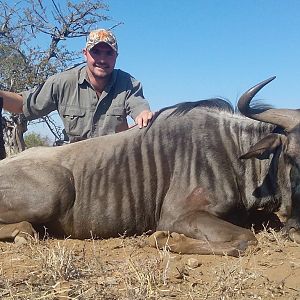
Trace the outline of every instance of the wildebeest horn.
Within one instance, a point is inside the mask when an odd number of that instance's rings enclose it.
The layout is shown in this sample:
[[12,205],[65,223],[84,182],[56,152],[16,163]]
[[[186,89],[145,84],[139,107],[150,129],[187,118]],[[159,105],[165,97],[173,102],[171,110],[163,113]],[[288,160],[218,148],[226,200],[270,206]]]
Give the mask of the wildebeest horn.
[[254,96],[266,85],[270,82],[276,78],[276,76],[275,76],[263,81],[251,88],[242,95],[239,100],[237,105],[240,112],[244,115],[252,119],[270,123],[281,126],[283,128],[288,131],[295,127],[296,125],[300,123],[300,110],[298,109],[294,110],[290,109],[256,108],[251,108],[249,105]]

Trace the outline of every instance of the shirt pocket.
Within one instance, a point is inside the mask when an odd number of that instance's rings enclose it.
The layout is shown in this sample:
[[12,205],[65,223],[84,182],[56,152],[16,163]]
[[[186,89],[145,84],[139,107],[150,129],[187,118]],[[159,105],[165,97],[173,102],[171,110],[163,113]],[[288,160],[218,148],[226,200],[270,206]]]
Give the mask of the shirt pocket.
[[112,108],[107,111],[107,115],[111,116],[115,116],[117,118],[119,117],[120,120],[125,118],[126,116],[125,111],[123,107],[114,107]]
[[86,112],[84,109],[77,107],[65,107],[65,109],[63,113],[62,114],[64,126],[66,131],[68,135],[75,136],[83,136],[85,133],[85,129],[87,126],[85,119]]
[[109,126],[111,130],[111,131],[116,133],[128,129],[128,126],[127,119],[125,111],[123,107],[113,107],[107,111],[106,115],[109,120]]

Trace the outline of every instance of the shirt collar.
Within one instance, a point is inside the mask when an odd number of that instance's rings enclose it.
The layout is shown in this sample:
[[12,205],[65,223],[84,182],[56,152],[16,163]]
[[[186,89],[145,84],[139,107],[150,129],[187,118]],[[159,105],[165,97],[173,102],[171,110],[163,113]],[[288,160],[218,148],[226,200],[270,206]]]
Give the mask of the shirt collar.
[[86,70],[86,66],[84,66],[80,68],[79,71],[78,82],[79,84],[83,84],[85,81],[88,82],[88,78]]
[[[84,84],[84,82],[85,82],[89,83],[88,78],[87,72],[86,70],[86,66],[85,66],[79,69],[79,77],[78,81],[79,85]],[[114,69],[112,73],[112,75],[106,87],[105,86],[105,91],[108,93],[111,89],[112,87],[115,83],[117,78],[118,70],[116,69]]]

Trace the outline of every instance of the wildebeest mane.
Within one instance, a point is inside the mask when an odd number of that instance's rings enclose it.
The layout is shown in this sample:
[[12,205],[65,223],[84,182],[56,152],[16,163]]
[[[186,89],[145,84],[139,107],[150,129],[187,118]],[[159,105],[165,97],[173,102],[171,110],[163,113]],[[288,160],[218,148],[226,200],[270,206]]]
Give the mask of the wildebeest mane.
[[222,111],[226,111],[232,113],[234,112],[233,106],[227,101],[223,99],[219,98],[211,98],[213,99],[198,100],[200,101],[192,102],[185,102],[177,104],[176,108],[169,116],[169,117],[174,116],[181,115],[185,114],[194,108],[199,107],[203,107],[215,109]]
[[[259,113],[266,111],[266,110],[274,108],[275,107],[271,105],[264,102],[262,101],[264,100],[259,99],[255,99],[251,101],[251,106],[250,106],[251,108],[256,110],[258,114]],[[236,108],[236,112],[240,113],[237,107]]]
[[165,111],[170,109],[174,109],[167,118],[174,116],[178,116],[183,115],[187,113],[193,109],[196,108],[202,107],[214,109],[221,111],[225,111],[230,113],[234,113],[234,109],[231,103],[228,101],[224,99],[218,98],[210,98],[212,99],[207,99],[191,102],[183,102],[170,106],[161,109],[157,112],[154,115],[154,116],[148,126],[147,131],[152,125],[159,115]]
[[[263,112],[269,109],[273,109],[274,107],[275,106],[266,103],[259,99],[253,99],[251,103],[251,108],[256,110],[259,113]],[[286,134],[285,129],[281,127],[277,125],[276,125],[272,131],[272,133]],[[239,114],[243,116],[244,116],[239,110],[236,106],[235,112],[237,113],[235,114]]]

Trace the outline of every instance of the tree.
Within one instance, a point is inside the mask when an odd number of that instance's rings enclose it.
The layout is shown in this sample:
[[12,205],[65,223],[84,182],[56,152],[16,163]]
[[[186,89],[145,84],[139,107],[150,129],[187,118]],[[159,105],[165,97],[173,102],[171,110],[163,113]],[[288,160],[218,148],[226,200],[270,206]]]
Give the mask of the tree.
[[[110,19],[107,15],[108,7],[103,1],[97,0],[84,0],[80,2],[51,0],[45,4],[40,0],[26,0],[13,3],[0,0],[0,89],[2,89],[18,92],[35,86],[44,82],[46,78],[71,66],[78,62],[81,55],[81,51],[69,51],[67,41],[71,39],[83,37],[87,35],[92,28],[99,27],[100,23]],[[46,122],[56,141],[62,138],[62,130],[49,115],[35,122]]]
[[27,148],[35,147],[40,146],[50,146],[50,143],[48,138],[46,137],[42,137],[40,134],[33,132],[26,134],[24,138],[25,143]]

